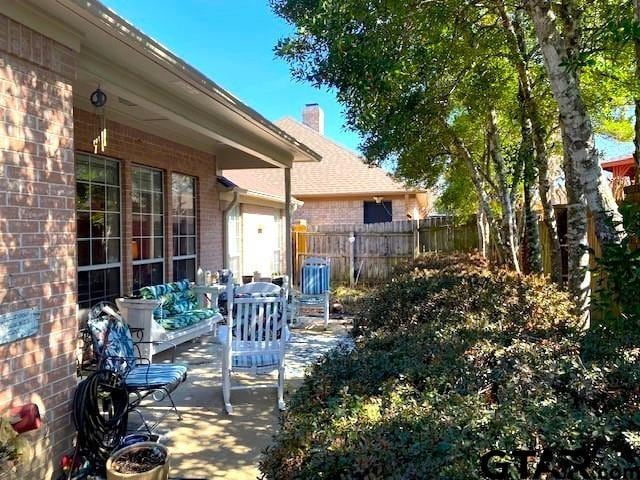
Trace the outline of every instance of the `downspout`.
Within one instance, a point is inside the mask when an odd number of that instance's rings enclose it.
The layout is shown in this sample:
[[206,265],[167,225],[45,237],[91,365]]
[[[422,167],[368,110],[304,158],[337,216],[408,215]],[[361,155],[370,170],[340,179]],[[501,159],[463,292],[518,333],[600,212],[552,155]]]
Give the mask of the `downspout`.
[[240,196],[240,192],[236,189],[234,189],[234,195],[232,200],[228,206],[223,210],[223,236],[222,240],[223,248],[223,268],[229,268],[229,261],[228,228],[228,224],[229,212],[238,205]]

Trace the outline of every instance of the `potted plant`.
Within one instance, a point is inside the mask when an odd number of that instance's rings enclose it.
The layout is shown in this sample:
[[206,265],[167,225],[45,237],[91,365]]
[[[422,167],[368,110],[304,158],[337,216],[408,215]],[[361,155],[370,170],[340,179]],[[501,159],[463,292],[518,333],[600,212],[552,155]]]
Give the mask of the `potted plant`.
[[125,447],[114,452],[106,462],[107,480],[167,480],[169,472],[169,454],[168,450],[164,445],[154,442],[139,442]]
[[2,415],[0,418],[0,476],[6,473],[16,471],[25,445],[23,440],[19,438],[19,434],[13,429],[13,424],[21,419],[18,417],[9,417]]

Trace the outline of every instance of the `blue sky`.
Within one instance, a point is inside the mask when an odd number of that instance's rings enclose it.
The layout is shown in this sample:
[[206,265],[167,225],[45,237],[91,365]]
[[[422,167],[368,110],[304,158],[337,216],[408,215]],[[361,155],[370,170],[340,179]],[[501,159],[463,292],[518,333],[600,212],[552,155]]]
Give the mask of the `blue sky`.
[[336,141],[354,150],[358,148],[359,138],[355,133],[346,131],[341,107],[331,92],[317,90],[305,83],[298,83],[291,78],[288,64],[274,55],[273,48],[278,40],[292,31],[291,27],[271,12],[267,0],[179,0],[169,1],[147,0],[102,0],[104,4],[175,53],[270,120],[274,121],[287,115],[299,120],[305,103],[319,103],[325,112],[325,134]]
[[[290,75],[288,65],[274,55],[273,48],[278,40],[292,31],[291,27],[271,12],[267,0],[176,0],[170,1],[146,0],[102,0],[106,5],[191,64],[213,80],[272,121],[287,115],[300,120],[301,111],[305,103],[319,103],[325,112],[325,134],[334,140],[356,151],[360,140],[356,134],[345,129],[342,109],[332,92],[320,91],[307,84],[294,81]],[[621,143],[598,135],[596,142],[606,158],[615,157],[631,152],[634,145],[630,142]]]

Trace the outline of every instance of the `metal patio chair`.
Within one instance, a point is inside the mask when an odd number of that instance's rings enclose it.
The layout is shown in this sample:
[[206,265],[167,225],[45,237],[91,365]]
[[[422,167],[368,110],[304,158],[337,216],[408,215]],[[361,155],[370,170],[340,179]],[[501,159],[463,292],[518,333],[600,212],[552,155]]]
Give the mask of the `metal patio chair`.
[[97,357],[98,370],[105,370],[113,372],[121,376],[125,387],[130,397],[128,412],[134,412],[139,415],[145,428],[151,433],[161,420],[157,421],[150,427],[140,410],[140,403],[150,395],[157,402],[168,398],[171,404],[171,410],[182,420],[171,394],[178,386],[186,380],[187,372],[187,367],[183,365],[171,364],[154,364],[139,355],[139,344],[144,342],[134,342],[129,328],[120,315],[111,305],[105,302],[93,308],[86,325],[92,337],[94,351]]

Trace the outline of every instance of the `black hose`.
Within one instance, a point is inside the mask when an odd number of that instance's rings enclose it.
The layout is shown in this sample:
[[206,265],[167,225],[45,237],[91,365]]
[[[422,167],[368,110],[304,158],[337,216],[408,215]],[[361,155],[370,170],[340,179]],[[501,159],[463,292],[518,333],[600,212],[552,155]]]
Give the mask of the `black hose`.
[[95,471],[103,471],[108,457],[119,444],[126,433],[129,399],[128,394],[121,377],[113,372],[105,370],[101,370],[94,373],[78,384],[74,397],[72,414],[77,433],[76,452],[90,459]]

